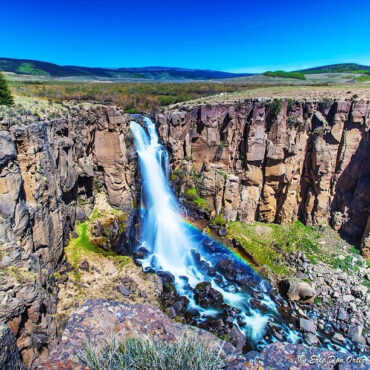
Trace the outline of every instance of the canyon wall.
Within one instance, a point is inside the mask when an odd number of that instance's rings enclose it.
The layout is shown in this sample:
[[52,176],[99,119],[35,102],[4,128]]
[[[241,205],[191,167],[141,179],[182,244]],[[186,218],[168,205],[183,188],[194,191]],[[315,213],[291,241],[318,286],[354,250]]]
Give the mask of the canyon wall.
[[[369,257],[370,156],[369,133],[369,102],[327,102],[317,103],[286,101],[248,101],[221,104],[173,107],[156,114],[160,136],[170,151],[172,179],[174,183],[178,180],[184,184],[189,181],[210,204],[214,215],[219,212],[228,220],[279,222],[288,222],[301,219],[310,224],[329,221],[334,228],[358,239],[363,235],[363,253]],[[11,119],[0,116],[0,322],[5,322],[14,334],[23,360],[28,367],[48,357],[49,349],[57,340],[57,327],[54,315],[57,303],[54,274],[63,259],[63,251],[76,220],[86,218],[92,210],[96,191],[105,191],[110,204],[130,213],[137,203],[137,167],[135,150],[129,128],[130,116],[114,106],[70,104],[62,117],[55,119],[35,119],[18,113]]]
[[106,192],[110,203],[123,209],[130,209],[136,193],[134,185],[135,157],[127,152],[125,140],[127,135],[129,116],[116,108],[89,105],[85,108],[81,106],[71,106],[69,113],[62,118],[46,121],[35,121],[21,115],[16,118],[16,124],[12,124],[5,118],[0,123],[0,322],[6,322],[17,338],[17,344],[24,362],[29,366],[48,355],[48,348],[56,339],[56,323],[52,315],[56,310],[56,287],[53,275],[62,259],[64,246],[68,243],[70,232],[73,228],[77,218],[85,218],[93,208],[94,192],[100,189]]
[[227,221],[240,220],[249,222],[256,221],[284,223],[300,219],[308,224],[330,223],[334,228],[357,240],[364,235],[364,255],[370,256],[368,241],[364,233],[370,210],[370,115],[369,102],[340,101],[310,102],[270,99],[197,106],[179,106],[156,115],[162,140],[166,143],[171,154],[172,168],[177,177],[193,178],[200,195],[207,200],[216,213],[222,213]]

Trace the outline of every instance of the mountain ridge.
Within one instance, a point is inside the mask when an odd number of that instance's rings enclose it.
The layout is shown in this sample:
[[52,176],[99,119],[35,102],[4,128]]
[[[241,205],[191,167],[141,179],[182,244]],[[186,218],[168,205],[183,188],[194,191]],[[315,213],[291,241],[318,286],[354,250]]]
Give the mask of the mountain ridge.
[[299,72],[304,74],[327,73],[362,73],[366,73],[370,72],[370,66],[362,65],[355,63],[340,63],[336,64],[333,64],[315,67],[298,70],[295,72]]
[[211,70],[209,69],[192,69],[176,67],[165,67],[159,66],[137,67],[106,68],[100,67],[88,67],[69,65],[64,66],[53,63],[40,61],[29,59],[20,59],[0,57],[0,71],[12,73],[55,78],[62,78],[75,76],[99,79],[129,79],[152,80],[184,80],[188,79],[193,80],[216,79],[242,77],[252,75],[251,73],[235,73]]

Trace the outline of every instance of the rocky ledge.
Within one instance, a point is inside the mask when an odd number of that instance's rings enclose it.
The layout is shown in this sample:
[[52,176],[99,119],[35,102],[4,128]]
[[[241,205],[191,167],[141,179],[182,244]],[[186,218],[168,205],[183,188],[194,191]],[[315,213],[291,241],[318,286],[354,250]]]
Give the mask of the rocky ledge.
[[222,349],[223,356],[228,358],[228,369],[259,369],[264,368],[285,369],[289,368],[316,369],[320,368],[331,369],[335,367],[343,369],[365,369],[368,364],[365,358],[320,349],[282,343],[275,343],[267,347],[260,353],[252,351],[245,355],[240,354],[231,344],[222,341],[206,331],[172,321],[158,309],[146,304],[137,304],[133,305],[106,300],[88,300],[85,304],[78,308],[71,317],[62,336],[61,343],[52,352],[48,361],[40,365],[38,369],[82,369],[83,367],[77,360],[77,355],[88,341],[95,346],[103,345],[113,334],[119,340],[128,337],[138,336],[152,340],[175,342],[183,335],[190,332],[202,341],[209,342]]

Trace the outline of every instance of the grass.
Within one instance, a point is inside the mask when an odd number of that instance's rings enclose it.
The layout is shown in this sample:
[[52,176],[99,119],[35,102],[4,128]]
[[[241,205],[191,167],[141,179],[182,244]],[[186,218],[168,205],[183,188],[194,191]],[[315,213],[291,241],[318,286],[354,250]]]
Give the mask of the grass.
[[223,218],[221,214],[217,214],[215,217],[210,220],[210,223],[214,225],[223,226],[225,226],[227,222],[226,219]]
[[127,338],[120,342],[113,338],[104,346],[99,349],[89,343],[84,348],[78,355],[78,361],[85,366],[94,370],[112,369],[123,370],[165,370],[169,369],[174,370],[203,370],[224,369],[227,364],[227,359],[221,356],[221,350],[215,345],[209,345],[192,335],[186,335],[179,338],[177,342],[171,343],[153,340],[148,340],[140,338]]
[[365,74],[360,76],[355,78],[356,81],[359,82],[363,82],[370,81],[370,76],[369,74]]
[[[360,253],[355,247],[351,246],[348,250],[348,255],[344,256],[340,257],[342,258],[337,257],[332,260],[332,266],[335,268],[339,268],[346,272],[353,271],[357,271],[360,267],[364,267],[365,265],[361,258],[360,257]],[[366,261],[367,265],[368,261]]]
[[366,265],[361,257],[358,250],[352,246],[346,251],[340,250],[335,240],[330,239],[329,245],[324,239],[328,232],[325,228],[321,231],[319,227],[309,227],[298,221],[294,223],[282,225],[272,224],[267,224],[256,222],[252,224],[246,224],[242,222],[237,221],[228,223],[228,238],[234,238],[240,242],[244,249],[251,253],[260,266],[265,265],[274,273],[279,276],[290,276],[294,271],[286,264],[285,257],[292,253],[303,252],[308,259],[314,264],[320,262],[324,263],[333,268],[339,268],[346,272],[355,271]]
[[113,103],[119,106],[128,112],[132,113],[148,111],[160,106],[165,106],[193,99],[225,93],[234,92],[253,88],[255,87],[245,84],[204,82],[188,83],[97,83],[41,81],[9,81],[10,88],[14,94],[30,97],[36,97],[51,100],[55,102],[59,102],[67,100],[82,101],[94,101],[104,103]]
[[[293,274],[293,270],[286,266],[277,247],[281,245],[281,230],[272,224],[267,225],[257,223],[250,225],[237,221],[228,223],[228,237],[233,238],[240,242],[243,248],[253,255],[257,263],[261,266],[265,265],[273,272],[278,275],[288,276]],[[284,250],[289,249],[288,248],[285,242]]]
[[25,63],[27,62],[23,63],[17,68],[17,72],[26,74],[35,75],[48,76],[48,72],[47,74],[45,71],[35,68],[33,64],[31,63]]

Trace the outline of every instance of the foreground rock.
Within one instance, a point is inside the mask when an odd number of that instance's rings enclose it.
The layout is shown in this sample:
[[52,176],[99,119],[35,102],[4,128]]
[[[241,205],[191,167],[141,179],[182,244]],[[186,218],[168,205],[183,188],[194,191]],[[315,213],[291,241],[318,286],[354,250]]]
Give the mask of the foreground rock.
[[[222,347],[223,354],[229,357],[228,369],[285,369],[289,368],[316,369],[320,368],[333,369],[337,362],[330,362],[332,358],[342,361],[347,365],[339,367],[343,369],[365,369],[367,365],[364,358],[355,357],[312,347],[308,348],[301,345],[295,345],[280,343],[275,343],[266,347],[261,353],[251,352],[242,356],[231,344],[223,342],[208,332],[190,326],[177,323],[172,321],[159,310],[147,304],[138,304],[132,305],[104,300],[89,300],[72,315],[64,332],[60,345],[52,352],[48,361],[39,366],[40,369],[79,369],[83,367],[76,362],[76,356],[88,340],[97,346],[102,345],[111,338],[112,332],[119,339],[131,336],[139,336],[143,338],[170,342],[174,342],[182,335],[187,332],[191,332],[201,340]],[[313,358],[317,358],[317,361],[322,361],[320,365],[308,363]]]
[[112,336],[112,332],[119,340],[131,336],[137,336],[148,339],[174,342],[187,332],[191,332],[197,336],[199,340],[214,343],[223,348],[224,354],[232,356],[230,360],[232,362],[238,363],[238,353],[232,345],[222,341],[211,334],[203,330],[173,322],[164,314],[158,309],[148,304],[137,304],[133,305],[105,300],[89,300],[73,313],[64,331],[60,345],[51,353],[49,360],[39,367],[41,369],[73,369],[80,368],[80,366],[76,361],[76,355],[84,346],[88,340],[95,345],[101,345]]

